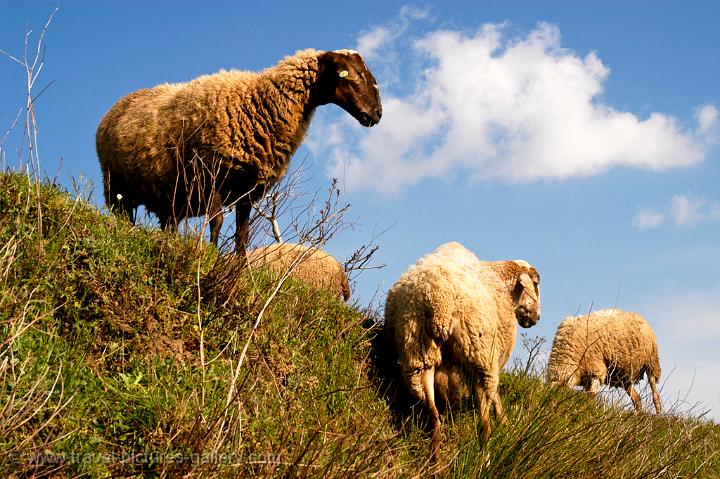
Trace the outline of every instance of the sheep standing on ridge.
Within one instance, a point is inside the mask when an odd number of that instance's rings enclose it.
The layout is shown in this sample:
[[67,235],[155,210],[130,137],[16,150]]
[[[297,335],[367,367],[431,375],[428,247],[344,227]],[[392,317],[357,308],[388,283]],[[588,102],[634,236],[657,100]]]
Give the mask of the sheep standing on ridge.
[[321,250],[307,247],[303,245],[283,242],[269,245],[248,251],[247,256],[247,263],[250,268],[266,267],[276,274],[282,275],[294,266],[290,276],[295,279],[300,280],[316,288],[326,290],[347,302],[350,297],[350,290],[347,276],[344,269],[334,257]]
[[164,84],[134,92],[121,99],[106,113],[97,130],[96,147],[103,174],[105,202],[111,209],[132,216],[133,210],[141,204],[157,215],[163,228],[173,227],[180,219],[208,214],[211,241],[216,244],[223,221],[222,206],[236,206],[236,251],[244,252],[248,239],[248,220],[252,204],[286,173],[290,159],[302,142],[317,106],[333,103],[344,109],[361,124],[368,127],[380,122],[382,110],[377,83],[360,54],[351,50],[319,51],[308,49],[286,58],[261,72],[225,71],[199,77],[187,83]]
[[437,390],[446,396],[463,397],[467,392],[452,390],[469,385],[475,396],[480,413],[478,428],[484,442],[488,441],[491,431],[489,417],[491,402],[501,423],[507,422],[498,391],[500,370],[508,360],[515,343],[516,322],[526,328],[534,325],[540,317],[539,276],[535,268],[522,260],[489,262],[481,261],[459,243],[452,242],[443,245],[419,260],[405,272],[389,291],[385,311],[385,323],[390,341],[394,343],[402,373],[410,392],[428,408],[433,422],[432,452],[435,458],[439,449],[441,425],[435,399]]
[[558,326],[548,363],[548,380],[552,383],[566,384],[570,388],[580,385],[594,394],[598,394],[601,384],[623,388],[629,395],[637,412],[642,410],[641,400],[634,386],[646,375],[651,388],[653,401],[657,413],[661,414],[662,408],[656,385],[661,373],[655,334],[645,319],[638,314],[612,309],[605,309],[590,314],[567,318]]

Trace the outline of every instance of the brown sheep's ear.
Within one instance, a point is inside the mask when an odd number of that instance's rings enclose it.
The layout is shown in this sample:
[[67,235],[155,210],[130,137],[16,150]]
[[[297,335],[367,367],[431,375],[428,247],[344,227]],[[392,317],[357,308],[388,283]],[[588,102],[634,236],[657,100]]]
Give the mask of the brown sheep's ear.
[[536,301],[539,300],[535,291],[535,284],[528,273],[524,273],[519,276],[518,281],[527,294]]

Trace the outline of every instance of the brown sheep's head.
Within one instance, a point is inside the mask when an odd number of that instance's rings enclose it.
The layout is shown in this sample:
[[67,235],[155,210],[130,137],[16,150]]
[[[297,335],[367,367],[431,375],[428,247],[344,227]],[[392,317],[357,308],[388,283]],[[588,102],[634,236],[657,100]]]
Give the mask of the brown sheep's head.
[[361,54],[351,50],[324,51],[318,57],[319,71],[315,94],[315,102],[317,106],[329,103],[333,103],[341,107],[356,119],[363,126],[369,127],[378,123],[382,115],[382,108],[378,86],[376,80],[365,64]]
[[513,291],[513,299],[515,303],[515,313],[519,324],[524,328],[528,328],[534,325],[539,321],[541,310],[539,286],[540,278],[537,270],[526,262],[521,260],[512,261],[518,267],[517,281]]

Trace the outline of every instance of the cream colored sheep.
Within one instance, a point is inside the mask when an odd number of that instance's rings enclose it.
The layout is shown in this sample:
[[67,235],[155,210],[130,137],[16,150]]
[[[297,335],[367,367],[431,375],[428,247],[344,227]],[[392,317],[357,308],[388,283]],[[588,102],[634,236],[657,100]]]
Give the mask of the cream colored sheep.
[[552,383],[565,384],[570,387],[581,386],[597,395],[601,384],[623,388],[630,396],[637,411],[642,411],[641,400],[634,386],[646,375],[651,388],[654,405],[658,415],[663,411],[656,385],[661,373],[656,338],[652,328],[640,314],[612,309],[604,309],[585,315],[567,318],[558,326],[548,363],[548,380]]
[[[498,391],[500,370],[508,360],[515,343],[516,322],[526,328],[535,324],[540,317],[539,276],[534,267],[523,261],[482,262],[471,252],[455,241],[443,245],[411,266],[389,290],[385,310],[385,326],[394,344],[405,381],[411,393],[427,406],[433,421],[432,451],[436,458],[440,442],[441,424],[435,400],[435,380],[437,376],[439,391],[446,396],[462,397],[468,393],[452,389],[464,388],[468,379],[480,410],[478,429],[485,443],[491,434],[489,416],[491,402],[501,423],[507,422]],[[459,372],[459,367],[466,371],[465,376]]]
[[277,274],[284,274],[295,264],[290,276],[295,279],[300,280],[316,288],[326,290],[346,301],[350,298],[350,290],[348,280],[343,267],[336,259],[324,251],[298,244],[285,242],[272,244],[248,251],[247,255],[248,267],[257,268],[265,266],[271,271]]
[[351,50],[319,51],[308,49],[286,58],[261,72],[225,71],[200,77],[186,83],[165,84],[131,93],[117,102],[102,119],[96,133],[96,147],[103,174],[105,202],[112,210],[126,214],[133,220],[133,211],[140,205],[157,215],[163,228],[171,227],[184,218],[208,214],[211,241],[216,244],[223,221],[222,206],[234,206],[236,211],[236,251],[244,253],[248,238],[248,220],[252,203],[262,197],[265,191],[285,175],[290,159],[302,142],[316,107],[330,103],[338,104],[364,126],[372,126],[380,120],[382,110],[377,83],[360,54]]

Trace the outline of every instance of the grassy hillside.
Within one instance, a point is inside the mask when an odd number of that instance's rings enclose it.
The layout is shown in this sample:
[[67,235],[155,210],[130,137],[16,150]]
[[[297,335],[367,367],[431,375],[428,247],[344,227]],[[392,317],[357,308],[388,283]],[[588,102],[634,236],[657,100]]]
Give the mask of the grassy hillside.
[[362,326],[368,320],[362,312],[291,280],[277,287],[277,280],[261,272],[250,274],[209,246],[190,238],[132,226],[46,183],[37,188],[23,176],[7,172],[0,178],[0,476],[68,477],[149,476],[228,477],[238,476],[407,477],[419,476],[523,478],[542,477],[593,478],[720,477],[720,427],[698,420],[635,414],[612,407],[602,407],[584,395],[548,387],[537,378],[518,373],[504,375],[500,387],[511,425],[498,428],[485,449],[477,443],[473,409],[446,414],[442,462],[427,464],[429,437],[405,402],[402,387],[388,379],[388,359],[373,349],[376,330]]

